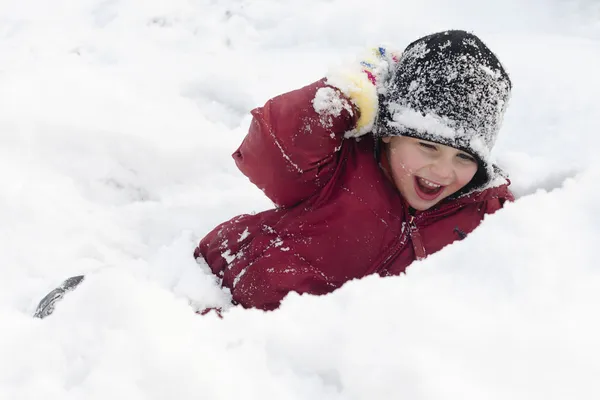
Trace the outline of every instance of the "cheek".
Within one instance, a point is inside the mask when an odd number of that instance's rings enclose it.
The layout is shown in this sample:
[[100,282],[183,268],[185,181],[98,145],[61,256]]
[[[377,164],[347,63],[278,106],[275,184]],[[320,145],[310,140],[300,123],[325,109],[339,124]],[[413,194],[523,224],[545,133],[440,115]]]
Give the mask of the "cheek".
[[417,171],[421,168],[426,164],[419,155],[412,152],[393,151],[390,155],[390,164],[394,172],[397,177],[410,175]]
[[461,187],[464,186],[469,183],[474,176],[477,171],[477,165],[471,165],[467,166],[464,166],[457,170],[457,182]]

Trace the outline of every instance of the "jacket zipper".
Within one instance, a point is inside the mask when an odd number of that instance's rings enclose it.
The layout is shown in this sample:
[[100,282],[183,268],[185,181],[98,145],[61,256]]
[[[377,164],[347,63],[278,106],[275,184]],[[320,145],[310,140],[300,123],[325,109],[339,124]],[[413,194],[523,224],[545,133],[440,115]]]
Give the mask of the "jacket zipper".
[[[379,271],[384,271],[397,256],[407,243],[408,239],[411,240],[416,257],[417,260],[423,260],[427,255],[421,235],[415,221],[418,217],[411,215],[407,223],[407,227],[403,234],[406,237],[400,239],[398,243],[380,265],[379,268],[376,263],[375,268],[369,271],[369,274]],[[439,215],[442,215],[463,206],[459,204],[445,209],[432,212],[425,212],[421,214],[418,219],[421,221],[426,221]]]
[[393,261],[404,247],[405,247],[409,239],[409,235],[406,230],[410,228],[406,227],[407,228],[403,229],[399,239],[397,243],[385,258],[377,260],[369,270],[367,274],[376,273],[374,272],[384,271],[391,261]]
[[421,235],[417,227],[415,221],[414,223],[415,216],[411,216],[409,223],[409,233],[413,246],[417,260],[421,260],[425,258],[427,254],[422,241]]
[[[416,224],[414,215],[411,215],[409,222],[409,232],[411,240],[415,253],[416,259],[420,260],[424,259],[427,255],[420,232]],[[461,207],[461,205],[459,204],[448,208],[431,212],[426,211],[419,216],[420,223],[436,217],[450,212]]]

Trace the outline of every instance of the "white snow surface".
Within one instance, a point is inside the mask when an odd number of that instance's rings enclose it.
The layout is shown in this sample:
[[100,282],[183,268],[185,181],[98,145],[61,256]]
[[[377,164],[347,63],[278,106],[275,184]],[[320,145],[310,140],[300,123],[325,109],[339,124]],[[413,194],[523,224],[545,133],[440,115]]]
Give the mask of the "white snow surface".
[[452,128],[450,122],[447,117],[443,117],[433,114],[422,115],[422,113],[406,106],[390,105],[389,108],[393,113],[392,117],[394,121],[387,124],[390,126],[400,128],[407,128],[416,130],[420,132],[426,132],[433,136],[453,140],[457,135],[456,130]]
[[[600,298],[600,163],[597,156],[600,146],[600,8],[595,1],[531,0],[422,0],[234,0],[212,1],[186,0],[4,0],[0,7],[0,399],[378,399],[600,399],[600,322],[596,316]],[[193,311],[228,304],[230,299],[204,265],[198,265],[191,254],[198,240],[218,223],[244,212],[258,212],[272,204],[237,171],[230,156],[244,136],[250,121],[249,111],[271,97],[321,78],[331,66],[373,45],[392,42],[397,49],[426,34],[447,29],[473,30],[498,54],[511,76],[515,88],[494,153],[498,164],[510,173],[517,201],[487,219],[469,237],[411,266],[405,276],[384,279],[374,276],[351,282],[332,294],[320,297],[289,295],[275,313],[229,307],[221,320],[213,313],[202,317]],[[39,300],[66,277],[85,273],[88,278],[59,304],[53,316],[43,320],[30,318]]]

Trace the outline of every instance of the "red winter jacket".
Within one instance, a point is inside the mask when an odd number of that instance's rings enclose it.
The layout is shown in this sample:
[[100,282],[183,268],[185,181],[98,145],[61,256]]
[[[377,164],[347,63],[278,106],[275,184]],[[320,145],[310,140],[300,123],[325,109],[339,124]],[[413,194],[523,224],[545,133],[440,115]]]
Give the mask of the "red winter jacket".
[[407,205],[374,156],[374,141],[371,135],[358,139],[344,139],[343,134],[353,128],[356,121],[356,113],[348,100],[340,95],[343,105],[337,112],[317,114],[313,103],[317,90],[326,86],[322,80],[301,89],[278,96],[252,111],[253,119],[247,136],[233,156],[239,169],[279,207],[253,215],[241,215],[220,225],[202,239],[194,254],[196,258],[203,257],[225,287],[230,287],[234,301],[244,306],[271,310],[276,308],[289,291],[321,295],[333,291],[349,280],[376,273],[382,276],[400,274],[416,259],[425,257],[462,238],[478,226],[486,213],[491,213],[501,208],[505,200],[513,200],[506,184],[452,200],[446,200],[431,209],[410,216]]

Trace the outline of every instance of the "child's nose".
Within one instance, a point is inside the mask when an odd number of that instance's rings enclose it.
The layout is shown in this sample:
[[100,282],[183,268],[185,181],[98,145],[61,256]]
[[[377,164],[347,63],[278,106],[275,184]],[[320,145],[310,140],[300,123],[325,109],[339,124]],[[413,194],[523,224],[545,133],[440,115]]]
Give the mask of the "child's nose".
[[432,166],[431,171],[434,175],[434,177],[440,180],[439,184],[447,184],[451,178],[453,173],[452,163],[449,161],[441,158],[435,161]]

